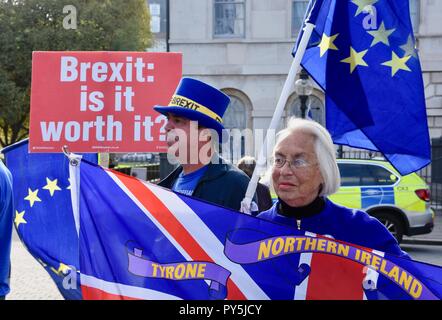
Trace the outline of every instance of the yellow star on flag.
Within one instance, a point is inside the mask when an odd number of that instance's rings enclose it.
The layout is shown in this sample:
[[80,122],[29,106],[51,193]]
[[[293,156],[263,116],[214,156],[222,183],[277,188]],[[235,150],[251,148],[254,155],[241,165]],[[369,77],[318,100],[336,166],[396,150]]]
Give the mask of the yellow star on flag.
[[378,29],[379,30],[367,31],[367,32],[374,37],[371,46],[372,47],[378,43],[380,42],[383,43],[388,46],[390,45],[388,37],[396,30],[395,28],[387,30],[385,26],[383,21]]
[[51,180],[50,179],[46,177],[46,181],[48,183],[42,188],[49,191],[52,197],[55,192],[56,191],[61,191],[61,189],[57,184],[58,180],[57,179]]
[[364,11],[364,9],[368,6],[374,5],[375,3],[379,1],[380,0],[352,0],[351,2],[358,6],[358,8],[356,12],[355,17],[357,16]]
[[350,65],[350,73],[354,73],[353,72],[357,66],[368,66],[366,62],[362,59],[368,51],[369,50],[363,50],[365,51],[358,52],[350,46],[350,56],[347,58],[340,61],[342,62],[351,64]]
[[25,211],[19,212],[16,209],[14,224],[15,222],[16,228],[20,227],[18,226],[23,223],[26,224],[27,222],[24,218]]
[[30,201],[30,206],[33,207],[34,203],[37,202],[41,202],[41,200],[38,196],[38,189],[37,189],[34,191],[32,191],[29,187],[28,190],[28,196],[23,199]]
[[339,34],[334,35],[330,37],[329,37],[324,33],[322,36],[322,38],[320,44],[318,45],[320,48],[320,57],[321,57],[329,50],[338,50],[338,49],[333,42],[334,42],[339,35]]
[[64,274],[68,274],[71,269],[70,267],[62,263],[60,263],[58,270],[58,272]]
[[391,67],[392,69],[392,77],[394,77],[396,73],[400,70],[402,70],[412,72],[406,64],[411,57],[412,56],[406,56],[402,58],[398,57],[394,51],[392,53],[392,59],[383,63],[382,64],[382,65]]
[[417,51],[412,35],[409,35],[408,40],[407,38],[407,43],[399,47],[404,51],[404,57],[407,56],[411,56],[417,59],[418,58]]
[[54,269],[56,268],[51,267],[51,270],[58,275],[64,275],[68,274],[71,269],[70,267],[60,262],[58,270]]

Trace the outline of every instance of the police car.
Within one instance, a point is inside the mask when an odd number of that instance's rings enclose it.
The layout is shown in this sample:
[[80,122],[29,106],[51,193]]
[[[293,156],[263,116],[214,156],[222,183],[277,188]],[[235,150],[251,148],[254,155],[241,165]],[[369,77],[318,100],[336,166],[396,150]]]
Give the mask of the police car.
[[404,234],[408,236],[430,233],[434,225],[434,212],[430,207],[430,190],[424,180],[414,173],[402,177],[388,162],[379,160],[355,160],[339,159],[338,164],[341,176],[341,186],[337,193],[329,197],[333,202],[352,208],[361,209],[380,220],[400,243]]

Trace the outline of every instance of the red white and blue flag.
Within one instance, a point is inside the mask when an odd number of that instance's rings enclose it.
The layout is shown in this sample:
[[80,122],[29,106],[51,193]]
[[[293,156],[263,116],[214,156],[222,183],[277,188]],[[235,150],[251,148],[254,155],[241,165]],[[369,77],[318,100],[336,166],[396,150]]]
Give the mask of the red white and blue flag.
[[326,237],[301,231],[244,214],[198,200],[84,161],[71,172],[71,181],[75,182],[78,197],[74,195],[74,211],[79,228],[81,288],[84,299],[196,299],[200,300],[219,299],[237,300],[244,299],[308,299],[342,299],[351,300],[374,299],[440,299],[442,295],[442,268],[393,256]]

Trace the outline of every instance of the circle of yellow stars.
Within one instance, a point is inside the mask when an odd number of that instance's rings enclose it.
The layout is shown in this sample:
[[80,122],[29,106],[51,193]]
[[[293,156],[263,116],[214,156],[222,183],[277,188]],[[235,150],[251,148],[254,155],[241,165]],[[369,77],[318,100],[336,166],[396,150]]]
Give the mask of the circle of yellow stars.
[[[408,36],[407,42],[399,47],[404,53],[403,57],[398,56],[393,50],[391,54],[391,60],[386,61],[381,63],[382,66],[391,67],[391,76],[393,77],[400,71],[412,72],[412,71],[407,64],[411,57],[417,58],[417,54],[415,45],[412,34]],[[364,59],[369,50],[369,49],[358,51],[350,45],[350,55],[346,58],[342,59],[340,62],[349,64],[350,74],[351,74],[359,67],[370,67]],[[373,38],[370,48],[378,44],[390,46],[390,36],[397,30],[394,28],[390,29],[386,28],[385,23],[382,21],[377,30],[367,31]],[[330,50],[338,51],[339,49],[335,43],[340,34],[328,35],[324,33],[318,46],[320,57],[322,57]],[[366,10],[367,7],[373,5],[380,0],[351,0],[351,2],[357,6],[355,17]]]
[[[50,194],[51,197],[53,197],[56,191],[60,191],[62,190],[58,185],[58,179],[54,179],[52,180],[46,177],[46,185],[41,188],[47,190]],[[32,209],[36,202],[41,202],[42,200],[38,197],[39,189],[32,190],[31,188],[28,188],[28,195],[23,200],[29,201],[29,205]],[[21,224],[26,224],[27,222],[24,217],[26,211],[20,211],[16,210],[15,215],[14,223],[15,223],[17,230]],[[67,189],[71,188],[70,184]],[[70,178],[69,181],[70,183]]]
[[[56,191],[60,191],[62,190],[58,185],[58,179],[54,179],[52,180],[46,177],[46,185],[41,188],[47,190],[52,198]],[[32,208],[36,202],[43,202],[38,196],[39,189],[33,190],[30,188],[28,188],[28,195],[23,199],[29,202],[30,207]],[[51,266],[50,270],[59,276],[63,276],[68,274],[72,269],[70,266],[68,266],[61,262],[59,262],[58,270]],[[14,223],[17,229],[23,224],[28,224],[24,217],[25,211],[21,211],[15,210],[15,216]],[[46,268],[48,266],[40,259],[37,260]],[[71,190],[71,182],[69,178],[70,185],[66,188]]]

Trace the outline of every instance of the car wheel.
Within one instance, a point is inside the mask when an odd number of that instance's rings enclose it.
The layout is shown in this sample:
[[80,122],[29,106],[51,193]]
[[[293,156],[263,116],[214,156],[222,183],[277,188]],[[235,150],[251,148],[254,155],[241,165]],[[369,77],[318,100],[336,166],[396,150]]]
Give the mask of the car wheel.
[[395,214],[386,212],[382,212],[374,215],[373,216],[379,220],[396,239],[397,239],[398,243],[401,243],[403,237],[404,231],[404,226],[402,221]]

